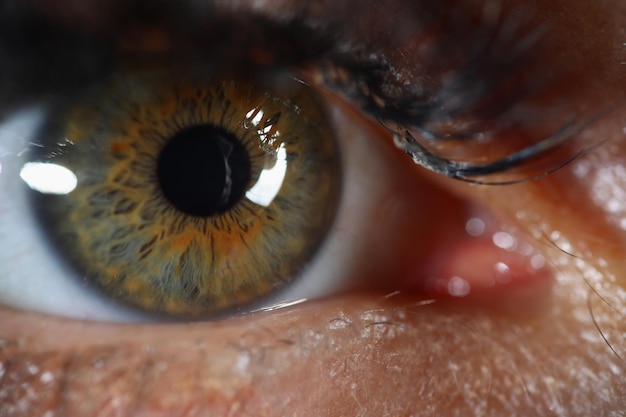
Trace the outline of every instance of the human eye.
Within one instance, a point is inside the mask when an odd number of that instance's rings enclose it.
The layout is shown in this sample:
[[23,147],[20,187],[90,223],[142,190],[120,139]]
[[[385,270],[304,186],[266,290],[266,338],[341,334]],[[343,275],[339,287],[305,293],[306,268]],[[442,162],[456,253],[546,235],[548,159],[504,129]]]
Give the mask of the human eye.
[[[138,319],[121,305],[106,306],[107,297],[149,312],[188,319],[202,318],[231,310],[274,309],[276,304],[288,304],[316,296],[315,287],[344,285],[336,265],[346,267],[355,256],[337,244],[309,266],[302,280],[298,277],[326,234],[333,218],[342,181],[338,160],[343,152],[346,189],[344,207],[354,206],[347,221],[345,209],[338,227],[347,236],[354,223],[369,217],[391,175],[371,163],[367,172],[355,161],[359,154],[380,153],[370,144],[357,138],[340,151],[330,118],[313,89],[272,67],[268,69],[252,62],[257,67],[234,78],[224,77],[235,61],[249,59],[249,51],[225,60],[223,68],[185,55],[173,69],[163,63],[176,51],[166,50],[140,60],[134,56],[145,52],[131,44],[129,54],[124,45],[115,63],[121,66],[102,84],[88,85],[86,97],[71,90],[68,97],[54,97],[41,112],[48,114],[35,134],[12,129],[12,122],[35,126],[30,116],[18,116],[5,125],[3,176],[6,193],[12,196],[4,211],[4,234],[16,247],[6,253],[2,301],[11,307],[97,320]],[[196,176],[224,176],[217,198],[231,180],[233,189],[224,203],[204,203],[218,200],[204,191],[212,182]],[[269,192],[255,191],[267,167],[281,169],[278,189]],[[57,190],[64,183],[49,173],[32,173],[37,168],[65,169],[72,180],[68,190]],[[205,160],[211,153],[222,159],[233,174],[200,172],[199,168],[220,163]],[[229,155],[217,149],[187,148],[208,142],[215,135],[228,145]],[[359,176],[365,177],[367,200],[352,190]],[[99,298],[92,287],[112,290]],[[180,173],[190,165],[196,167],[182,180]],[[266,300],[287,285],[276,301]],[[156,225],[169,211],[169,224]],[[205,155],[203,160],[190,163],[195,154]],[[34,192],[16,181],[18,174]],[[177,192],[191,184],[191,188],[184,196]],[[85,254],[103,253],[99,261]],[[218,14],[213,20],[221,22],[229,18]],[[140,264],[143,272],[126,270]],[[371,236],[381,226],[367,228]],[[104,250],[92,250],[106,241]],[[91,281],[107,270],[102,280]],[[325,277],[333,277],[333,282],[320,282]],[[151,203],[156,195],[162,206]],[[24,249],[28,257],[15,256]],[[138,30],[137,37],[151,36]],[[146,230],[146,239],[137,239]],[[148,271],[159,264],[159,271]]]
[[[119,30],[118,49],[111,46],[112,70],[83,88],[88,92],[59,92],[44,106],[45,120],[35,133],[13,132],[9,123],[5,128],[3,175],[10,198],[4,214],[6,240],[43,230],[43,238],[12,239],[14,248],[5,250],[3,302],[13,307],[97,320],[131,316],[123,307],[189,319],[289,304],[331,292],[320,277],[333,277],[333,287],[347,288],[341,277],[355,272],[339,273],[336,267],[364,254],[343,250],[342,263],[332,259],[328,251],[310,263],[324,237],[337,241],[328,229],[335,212],[342,182],[339,166],[340,154],[344,154],[346,196],[351,196],[356,176],[367,184],[368,199],[345,198],[337,229],[348,228],[359,217],[372,218],[373,204],[391,184],[377,169],[353,171],[364,163],[354,162],[357,146],[370,155],[381,154],[369,143],[352,140],[341,151],[333,132],[341,122],[330,120],[313,89],[278,71],[284,66],[309,68],[304,77],[354,101],[371,99],[373,94],[385,103],[378,109],[365,109],[385,125],[403,118],[414,122],[393,129],[417,129],[437,122],[444,116],[450,124],[456,111],[439,109],[441,98],[435,98],[431,107],[411,116],[412,106],[398,106],[397,100],[417,102],[427,95],[468,95],[454,90],[473,81],[451,88],[434,79],[423,84],[421,95],[393,92],[383,71],[392,71],[370,58],[365,62],[358,61],[366,45],[355,45],[349,54],[330,43],[326,34],[314,35],[303,25],[300,45],[309,41],[313,52],[281,56],[282,63],[255,57],[268,41],[262,38],[245,46],[252,50],[229,54],[221,49],[240,47],[238,38],[190,53],[166,46],[190,35],[180,27],[171,34],[163,22],[141,29],[142,22],[133,22]],[[541,256],[519,241],[501,261],[501,273],[469,271],[456,261],[457,268],[425,261],[420,262],[436,283],[411,283],[411,289],[430,295],[446,292],[456,296],[480,292],[480,284],[469,291],[470,277],[479,277],[485,288],[546,274]],[[209,25],[223,26],[225,21],[248,32],[253,24],[218,9],[200,20],[196,32]],[[460,246],[491,247],[494,243],[464,238],[463,218],[454,222]],[[474,57],[470,63],[461,63],[451,77],[466,78],[465,72],[481,73],[487,70],[464,69],[486,58]],[[56,189],[64,183],[48,172],[35,170],[64,169],[71,179],[68,191]],[[350,89],[352,83],[369,76],[368,94]],[[285,29],[269,20],[263,23],[268,33]],[[472,99],[449,98],[473,109]],[[378,223],[366,229],[371,236],[383,227]],[[491,254],[484,263],[489,270],[497,255]],[[348,222],[344,207],[356,207]],[[351,70],[355,73],[343,78],[332,74]],[[18,174],[33,191],[14,181]],[[278,174],[279,178],[269,185],[265,176]],[[65,49],[74,40],[70,37],[58,46]],[[357,284],[364,289],[371,284],[364,278]],[[495,28],[492,33],[472,36],[501,36]],[[163,46],[149,39],[161,35]],[[223,75],[234,70],[241,74],[232,77]],[[264,195],[256,188],[273,188]],[[105,306],[108,299],[123,303]],[[398,62],[395,67],[407,67],[407,62]],[[436,254],[437,244],[426,249]],[[15,256],[26,249],[30,256]],[[210,60],[200,54],[224,58]],[[414,36],[420,36],[420,21]],[[422,115],[437,113],[428,120]]]
[[[453,46],[457,34],[429,32],[425,19],[415,17],[408,36],[434,45],[418,54],[432,69],[390,80],[389,73],[415,67],[410,58],[387,57],[365,38],[347,52],[328,40],[327,27],[316,34],[302,22],[296,45],[309,44],[309,55],[296,51],[272,58],[278,49],[290,49],[290,44],[266,46],[285,27],[270,20],[256,24],[218,8],[199,19],[195,32],[210,26],[222,27],[229,41],[199,47],[187,39],[192,31],[176,22],[153,23],[150,28],[133,21],[118,30],[118,45],[108,45],[113,63],[97,55],[94,59],[114,67],[86,87],[87,94],[74,93],[49,100],[46,119],[35,134],[25,135],[7,128],[3,179],[20,176],[35,192],[15,190],[4,215],[7,236],[19,235],[10,227],[19,223],[21,229],[42,228],[44,239],[29,239],[6,252],[5,285],[2,298],[7,305],[82,318],[107,319],[111,313],[101,313],[103,302],[88,291],[96,288],[108,298],[151,312],[184,317],[201,317],[254,305],[269,307],[316,296],[314,292],[298,292],[299,276],[328,232],[340,191],[339,153],[344,154],[344,165],[351,166],[355,145],[340,152],[329,120],[311,89],[279,73],[280,67],[309,67],[304,79],[340,93],[394,133],[399,145],[417,161],[437,172],[472,182],[476,176],[501,175],[538,160],[544,165],[561,166],[552,149],[568,144],[580,129],[554,111],[549,123],[558,131],[545,130],[536,115],[543,111],[530,111],[507,96],[524,94],[537,101],[528,89],[538,89],[531,50],[542,39],[528,20],[511,31],[512,18],[485,7],[466,31],[470,41]],[[501,263],[503,277],[481,277],[486,287],[521,276],[545,275],[541,256],[522,244]],[[470,277],[485,273],[439,266],[422,268],[439,281],[432,284],[412,283],[413,289],[429,293],[428,286],[459,294],[469,293]],[[322,276],[333,276],[340,288],[342,276],[329,267],[339,263],[321,256],[302,280],[307,289]],[[256,188],[275,165],[285,165],[276,192],[258,197]],[[50,182],[57,187],[61,182],[47,172],[33,173],[35,169],[69,168],[72,189],[47,191]],[[264,38],[246,43],[247,36],[226,31],[225,24],[251,32],[258,25],[265,25]],[[455,12],[435,8],[429,12],[436,21],[459,18]],[[371,203],[349,199],[342,205],[359,207],[359,212],[373,211]],[[60,288],[56,277],[75,275],[67,288]],[[382,187],[369,186],[369,202],[379,198]],[[403,48],[405,41],[393,34],[385,41]],[[433,149],[413,149],[419,136]],[[466,60],[458,62],[461,50],[476,49]],[[74,38],[60,39],[59,48],[72,47]],[[346,26],[345,39],[358,38],[354,29]],[[178,52],[184,38],[193,52]],[[29,246],[31,257],[14,256]],[[444,156],[448,148],[454,149],[455,161]],[[367,183],[378,172],[362,172]],[[53,252],[55,261],[44,262],[46,252]],[[37,226],[25,227],[31,217],[38,219]],[[222,74],[234,71],[241,74],[230,79]],[[533,131],[522,122],[533,118]],[[278,303],[266,298],[278,292]],[[116,304],[112,314],[125,314]],[[509,77],[524,82],[512,86]],[[46,304],[33,293],[45,294]],[[358,253],[345,255],[346,259],[362,256]],[[354,180],[348,180],[345,188],[352,189]],[[27,266],[36,258],[37,269]]]
[[[410,88],[400,72],[431,63],[401,60],[418,55],[424,43],[394,49],[386,56],[371,54],[334,56],[325,71],[312,76],[331,97],[365,111],[364,119],[340,103],[339,134],[360,145],[350,149],[367,162],[359,189],[371,199],[370,186],[375,181],[388,191],[370,203],[373,216],[350,230],[369,229],[362,259],[341,261],[361,266],[345,270],[356,282],[371,281],[371,287],[345,294],[267,313],[205,323],[130,325],[82,322],[4,308],[0,315],[0,410],[9,415],[79,415],[134,414],[191,415],[302,414],[391,415],[420,413],[508,415],[514,413],[541,415],[586,415],[622,409],[623,392],[620,331],[621,297],[621,196],[621,113],[613,107],[622,95],[611,91],[622,84],[611,68],[615,53],[599,47],[611,39],[620,21],[610,13],[609,3],[531,3],[530,21],[550,22],[547,52],[560,44],[566,53],[541,68],[558,73],[564,60],[580,57],[572,42],[588,57],[598,57],[593,66],[580,64],[569,81],[579,81],[575,93],[552,82],[530,104],[555,103],[560,117],[570,108],[572,117],[545,118],[540,126],[520,124],[530,115],[545,110],[501,105],[502,112],[472,113],[413,125],[400,110],[408,108],[399,86]],[[433,299],[427,287],[415,288],[415,280],[429,273],[420,267],[428,261],[433,246],[443,250],[440,265],[455,270],[498,265],[506,253],[527,256],[519,240],[511,240],[519,228],[538,239],[541,252],[555,268],[554,281],[543,276],[540,285],[470,304]],[[389,47],[390,40],[409,39],[415,33],[378,27],[408,21],[445,16],[458,25],[461,14],[427,15],[439,9],[424,2],[410,5],[402,1],[363,5],[345,3],[348,11],[361,10],[362,26],[354,25],[370,48]],[[283,7],[293,15],[307,16],[311,22],[340,20],[342,8],[287,3],[255,5],[270,15]],[[484,204],[512,225],[502,231],[500,244],[490,229],[486,247],[466,235],[479,233],[489,215],[468,210],[485,210]],[[466,2],[448,3],[446,10],[467,10],[480,17],[485,9],[502,6],[501,16],[510,16],[517,2]],[[457,178],[453,181],[420,171],[390,145],[393,133],[402,149],[437,173]],[[611,22],[593,43],[571,28],[574,20],[585,30],[600,22]],[[373,73],[374,82],[358,83],[373,75],[352,66],[359,59],[397,71]],[[445,282],[448,295],[467,295],[467,281],[461,276]],[[590,67],[603,76],[612,87],[581,77]],[[535,150],[511,165],[500,163],[530,147]],[[491,133],[520,133],[513,141],[496,141]],[[565,130],[567,140],[547,143],[541,141]],[[48,12],[72,20],[72,15],[50,5]],[[363,136],[373,140],[373,152],[364,151]],[[107,17],[89,18],[73,16],[80,25]],[[455,61],[434,64],[434,74]],[[430,28],[447,27],[435,18]],[[479,183],[512,184],[505,186],[475,186]],[[346,244],[345,232],[335,247]],[[379,166],[373,153],[383,157]],[[347,215],[354,221],[354,206]],[[482,251],[497,246],[503,251]],[[333,270],[320,275],[339,275]]]

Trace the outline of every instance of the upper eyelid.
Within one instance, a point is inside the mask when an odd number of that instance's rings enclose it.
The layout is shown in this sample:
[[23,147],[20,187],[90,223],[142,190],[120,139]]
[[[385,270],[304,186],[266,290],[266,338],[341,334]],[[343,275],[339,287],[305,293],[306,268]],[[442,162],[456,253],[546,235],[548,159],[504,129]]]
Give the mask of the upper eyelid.
[[[397,54],[390,59],[385,53],[365,50],[355,57],[341,56],[339,60],[329,60],[320,77],[321,82],[340,92],[390,131],[397,146],[403,150],[417,163],[437,173],[471,183],[493,185],[506,185],[537,179],[555,172],[601,143],[577,144],[583,132],[623,105],[607,101],[584,111],[566,103],[580,100],[579,92],[591,85],[584,69],[570,65],[571,49],[563,48],[562,27],[544,19],[532,19],[533,15],[527,15],[519,22],[516,14],[509,10],[489,20],[479,21],[477,32],[468,31],[465,37],[447,33],[434,42],[434,50],[441,53],[443,61],[460,53],[462,64],[447,68],[446,79],[433,72],[433,54],[420,53],[403,61],[405,54]],[[555,109],[561,111],[550,128],[539,127],[532,143],[496,159],[478,163],[451,159],[433,152],[414,139],[419,135],[426,142],[471,139],[474,135],[495,134],[505,140],[521,134],[508,126],[512,121],[531,121],[542,113],[531,125],[541,126],[541,118]],[[417,81],[407,85],[407,78],[397,76],[421,65],[431,70],[417,73]],[[450,129],[458,119],[461,130]],[[480,130],[483,122],[489,130]],[[443,134],[438,133],[439,126],[443,127]],[[503,174],[491,179],[493,174]],[[474,124],[478,130],[471,130]]]
[[[23,91],[21,95],[42,95],[62,89],[82,89],[84,85],[104,77],[120,57],[134,59],[138,54],[158,64],[189,60],[209,63],[209,68],[216,67],[215,62],[232,60],[228,70],[245,68],[249,63],[264,68],[299,66],[326,57],[337,60],[357,52],[362,45],[366,45],[365,52],[381,42],[386,47],[393,47],[401,40],[402,34],[381,36],[379,29],[371,34],[360,28],[389,4],[395,4],[397,0],[388,0],[366,4],[349,1],[317,8],[307,6],[308,2],[288,2],[283,10],[258,10],[248,4],[225,5],[218,1],[204,3],[201,9],[192,1],[177,3],[176,13],[165,3],[153,4],[148,15],[141,0],[136,0],[123,7],[117,2],[110,2],[113,6],[104,10],[101,24],[89,26],[89,20],[73,22],[74,12],[59,12],[63,7],[55,7],[53,12],[26,7],[7,8],[4,12],[4,25],[0,31],[0,60],[13,63],[0,71],[0,81],[9,80],[28,87],[31,91]],[[432,7],[427,0],[410,3],[407,23],[415,33],[439,18],[438,14],[448,6]],[[155,26],[160,30],[170,45],[160,49],[141,52],[142,42],[151,37]],[[359,72],[371,70],[367,64],[359,65]],[[43,80],[38,69],[46,67],[46,75]],[[465,0],[452,0],[446,3],[465,4]],[[0,92],[0,103],[10,102]],[[127,55],[124,49],[134,42]]]
[[[263,12],[219,6],[219,2],[209,3],[194,17],[191,2],[180,2],[183,12],[167,15],[168,7],[157,8],[147,17],[141,15],[141,0],[130,3],[138,9],[115,22],[110,22],[92,32],[84,28],[72,29],[65,24],[28,8],[4,17],[8,24],[0,32],[0,45],[11,46],[0,50],[6,56],[1,61],[13,63],[0,77],[34,89],[23,94],[45,94],[48,88],[69,88],[82,89],[84,85],[105,76],[118,59],[136,61],[137,57],[159,64],[199,59],[214,70],[216,62],[232,61],[227,70],[246,68],[252,63],[264,68],[291,67],[326,58],[344,70],[350,65],[348,76],[359,83],[356,93],[361,100],[368,100],[364,110],[375,113],[376,117],[393,115],[394,119],[404,118],[416,104],[425,100],[440,103],[435,94],[446,95],[446,91],[429,91],[429,84],[409,85],[402,79],[396,80],[395,86],[387,86],[390,73],[402,71],[402,64],[391,67],[386,61],[385,49],[401,46],[407,36],[416,36],[438,22],[449,18],[448,4],[465,5],[465,0],[453,0],[435,7],[422,0],[403,7],[405,27],[393,31],[377,28],[369,33],[359,26],[370,23],[373,14],[384,11],[387,3],[394,4],[393,0],[380,3],[363,4],[356,8],[352,1],[328,8],[334,13],[325,15],[323,11],[316,15],[305,7],[289,6],[300,11]],[[454,44],[455,34],[440,35],[436,42],[447,45]],[[374,56],[375,60],[352,59],[356,54]],[[46,77],[42,80],[39,70],[46,63]],[[164,44],[160,47],[149,44],[156,39]],[[0,103],[9,102],[0,93]],[[398,98],[397,86],[404,82]],[[421,96],[415,90],[425,91],[427,96]],[[340,90],[346,85],[333,85]],[[476,97],[464,97],[466,102]],[[388,92],[395,87],[395,95]],[[478,64],[485,60],[473,59]],[[504,62],[504,58],[498,58],[497,62]],[[434,114],[430,105],[428,113]],[[447,110],[444,117],[454,110]],[[429,74],[419,75],[427,79]],[[412,114],[412,120],[420,115]],[[69,60],[73,65],[64,65]]]
[[[62,34],[57,40],[63,53],[80,57],[75,65],[47,68],[46,88],[57,88],[69,80],[70,88],[81,89],[84,85],[104,77],[120,56],[131,61],[139,58],[161,62],[175,62],[197,57],[212,70],[211,57],[228,63],[227,70],[247,68],[256,63],[261,69],[287,68],[313,62],[319,81],[333,89],[341,91],[366,112],[386,124],[397,124],[400,129],[390,129],[396,134],[396,142],[419,163],[441,174],[472,182],[482,182],[476,178],[507,170],[549,152],[585,127],[585,121],[567,124],[534,148],[491,163],[477,166],[458,164],[430,154],[414,144],[409,129],[428,134],[430,124],[448,120],[466,112],[480,111],[480,100],[509,76],[523,71],[526,65],[518,65],[543,38],[547,28],[541,25],[532,26],[530,31],[522,26],[522,35],[514,36],[515,28],[508,31],[510,15],[497,16],[493,21],[479,19],[477,33],[459,43],[461,32],[449,31],[450,19],[458,24],[458,14],[448,12],[450,2],[430,7],[422,0],[407,6],[409,31],[413,37],[428,31],[440,20],[444,22],[444,27],[434,41],[437,60],[442,52],[447,59],[468,48],[474,52],[457,74],[459,81],[451,87],[432,85],[433,74],[418,72],[417,77],[426,81],[409,83],[398,74],[415,63],[411,60],[391,65],[385,52],[386,48],[401,47],[408,37],[400,28],[395,35],[381,37],[380,27],[370,34],[363,32],[359,25],[369,21],[371,13],[382,10],[383,6],[374,3],[359,8],[350,16],[349,1],[327,22],[321,23],[320,17],[296,14],[282,20],[275,15],[260,13],[206,8],[204,16],[194,19],[187,28],[180,19],[190,19],[191,3],[182,2],[185,12],[158,23],[156,33],[150,25],[140,27],[151,20],[136,16],[125,23],[139,25],[138,38],[132,39],[130,51],[120,51],[120,38],[129,27],[113,25],[108,33],[80,40],[82,32]],[[13,70],[20,74],[30,74],[32,79],[18,84],[37,86],[40,74],[31,70],[38,67],[27,54],[24,60],[2,60],[14,63]],[[164,36],[164,47],[142,52],[142,48],[149,49],[151,36],[160,34]],[[486,107],[487,112],[515,104],[497,102]],[[429,67],[433,54],[423,54],[424,67]],[[214,36],[227,30],[228,42]],[[15,101],[5,99],[0,92],[0,106]],[[55,42],[51,42],[51,50],[43,56],[55,55]],[[454,4],[463,6],[469,3],[462,0],[451,0]],[[339,83],[331,77],[338,69],[340,73]],[[0,32],[0,46],[9,39]],[[14,81],[10,73],[0,78]],[[56,76],[64,82],[48,82]],[[207,44],[206,39],[216,39]]]
[[[130,1],[128,8],[137,7],[136,11],[128,12],[124,7],[104,14],[101,24],[94,28],[86,27],[89,22],[73,25],[63,19],[64,14],[54,15],[29,6],[0,9],[3,24],[0,28],[0,61],[11,64],[0,69],[0,84],[20,85],[22,89],[6,88],[0,89],[0,104],[12,103],[27,98],[67,92],[101,80],[121,61],[136,61],[138,56],[156,65],[185,64],[203,64],[209,69],[223,66],[225,70],[241,69],[253,64],[261,69],[299,65],[322,55],[331,48],[332,40],[325,35],[330,32],[306,22],[304,18],[294,16],[284,19],[255,12],[237,11],[225,6],[207,7],[198,14],[193,14],[192,2],[177,2],[176,14],[167,7],[155,7],[166,3],[150,4],[151,15],[143,16],[142,1]],[[164,46],[157,49],[149,43],[160,36]],[[186,5],[185,14],[178,10]],[[45,66],[45,74],[40,73]]]

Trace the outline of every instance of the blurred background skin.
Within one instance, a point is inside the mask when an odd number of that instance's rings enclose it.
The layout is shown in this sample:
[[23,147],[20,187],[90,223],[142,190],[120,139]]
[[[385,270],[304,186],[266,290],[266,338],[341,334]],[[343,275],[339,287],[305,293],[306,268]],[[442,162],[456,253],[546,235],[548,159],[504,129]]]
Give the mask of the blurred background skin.
[[[390,282],[387,277],[406,276],[413,254],[403,250],[383,252],[383,247],[420,247],[435,227],[444,227],[449,207],[466,198],[488,209],[529,236],[539,237],[536,245],[557,271],[549,282],[502,294],[488,302],[441,301],[425,304],[407,291],[384,297],[404,288],[401,279],[375,291],[354,291],[284,309],[213,322],[165,324],[115,324],[79,321],[1,307],[0,313],[0,409],[3,416],[302,416],[342,415],[351,416],[452,416],[456,415],[549,416],[621,415],[626,409],[626,320],[626,234],[617,226],[626,214],[626,143],[623,139],[626,113],[620,106],[585,131],[584,139],[601,144],[558,171],[539,180],[508,186],[472,186],[425,172],[393,147],[388,133],[339,101],[334,114],[340,137],[372,141],[381,159],[370,167],[385,184],[394,183],[393,189],[373,204],[382,211],[360,253],[368,262],[356,263],[352,273],[369,282]],[[525,2],[538,18],[550,21],[550,44],[559,47],[559,63],[573,70],[576,82],[570,88],[550,92],[565,103],[601,108],[623,102],[625,87],[626,4],[620,0],[535,1]],[[115,1],[33,1],[52,17],[94,31],[106,23]],[[236,7],[253,7],[266,13],[297,6],[292,1],[241,2]],[[340,212],[337,228],[341,229],[338,245],[360,235],[359,225],[350,225]],[[598,189],[607,189],[611,198],[603,198]],[[505,0],[505,7],[520,5],[514,0]],[[385,215],[393,200],[394,216]]]

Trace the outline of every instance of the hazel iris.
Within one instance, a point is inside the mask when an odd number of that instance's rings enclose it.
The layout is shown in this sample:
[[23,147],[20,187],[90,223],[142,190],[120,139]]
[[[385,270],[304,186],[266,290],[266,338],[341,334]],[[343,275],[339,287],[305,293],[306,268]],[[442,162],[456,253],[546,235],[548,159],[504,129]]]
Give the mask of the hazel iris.
[[[64,196],[35,193],[33,206],[54,248],[80,276],[110,297],[146,310],[181,316],[208,315],[259,301],[296,280],[325,238],[337,208],[341,181],[340,154],[325,108],[312,90],[290,79],[266,89],[242,80],[216,80],[157,71],[120,75],[96,93],[92,92],[49,123],[41,138],[42,148],[35,160],[59,164],[72,170],[78,179],[77,189]],[[67,138],[61,147],[59,137]]]

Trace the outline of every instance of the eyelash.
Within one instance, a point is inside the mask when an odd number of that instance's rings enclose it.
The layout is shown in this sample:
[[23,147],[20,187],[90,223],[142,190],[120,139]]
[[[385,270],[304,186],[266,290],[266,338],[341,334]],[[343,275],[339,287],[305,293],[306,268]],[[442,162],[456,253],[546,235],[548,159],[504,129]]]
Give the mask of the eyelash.
[[[0,46],[13,46],[0,49],[0,61],[16,63],[2,79],[32,88],[22,98],[60,92],[46,90],[52,88],[61,89],[67,94],[106,78],[114,65],[143,65],[152,63],[200,61],[208,71],[249,71],[268,73],[282,69],[305,68],[311,81],[339,93],[390,130],[396,144],[416,162],[438,173],[468,182],[487,184],[510,184],[544,176],[566,165],[585,150],[563,153],[565,146],[599,116],[566,121],[532,144],[489,162],[477,163],[451,159],[431,149],[429,145],[457,140],[471,144],[474,137],[499,132],[507,127],[498,126],[500,117],[551,80],[538,79],[530,64],[539,57],[535,50],[548,31],[544,26],[526,28],[516,15],[486,8],[477,15],[467,1],[456,0],[433,5],[425,0],[402,6],[404,10],[411,8],[411,27],[403,28],[413,36],[420,36],[428,50],[420,52],[422,71],[410,85],[402,72],[409,62],[391,63],[384,50],[402,47],[407,38],[389,35],[382,45],[369,44],[367,39],[356,44],[361,25],[377,12],[375,3],[339,11],[328,21],[301,18],[308,13],[295,13],[291,16],[265,16],[237,10],[221,11],[215,6],[199,12],[190,2],[183,5],[184,12],[172,16],[165,7],[153,9],[147,17],[140,1],[132,2],[130,18],[120,27],[90,36],[57,25],[28,10],[12,20],[17,25],[0,29]],[[156,36],[164,34],[175,48],[142,53],[134,50],[126,54],[115,44],[129,34],[150,40],[156,26]],[[432,69],[447,66],[449,80]],[[46,78],[31,69],[47,67]],[[20,102],[15,98],[0,97],[2,102]],[[523,81],[507,91],[517,76]],[[50,69],[48,61],[62,64]],[[216,56],[222,58],[218,64],[210,59]],[[16,38],[21,40],[18,49],[14,47]],[[2,94],[11,94],[12,89],[4,89]],[[68,68],[64,63],[71,60],[73,64]]]
[[[443,6],[428,16],[438,22],[445,22],[433,36],[428,27],[413,29],[414,35],[424,37],[423,43],[435,45],[429,50],[420,52],[421,65],[429,69],[448,66],[444,75],[427,69],[414,84],[407,85],[404,78],[396,75],[416,65],[416,59],[391,63],[384,52],[379,54],[367,49],[328,58],[317,75],[319,82],[338,92],[382,124],[393,136],[395,144],[417,163],[439,174],[470,183],[489,185],[506,185],[537,179],[563,168],[592,146],[571,147],[577,136],[612,109],[604,109],[589,116],[574,114],[559,125],[552,126],[548,134],[535,135],[536,139],[522,147],[490,161],[470,162],[445,157],[436,151],[437,143],[461,142],[463,146],[472,146],[488,135],[492,137],[505,136],[510,122],[506,114],[545,90],[549,91],[557,76],[570,75],[558,73],[547,76],[543,74],[546,69],[560,68],[559,62],[541,62],[542,43],[549,33],[547,25],[534,26],[517,15],[499,10],[488,17],[485,11],[468,32],[455,30],[459,24],[458,15],[449,18],[448,6]],[[466,30],[469,17],[459,25]],[[401,49],[402,44],[392,45]],[[460,63],[454,60],[460,56]]]

